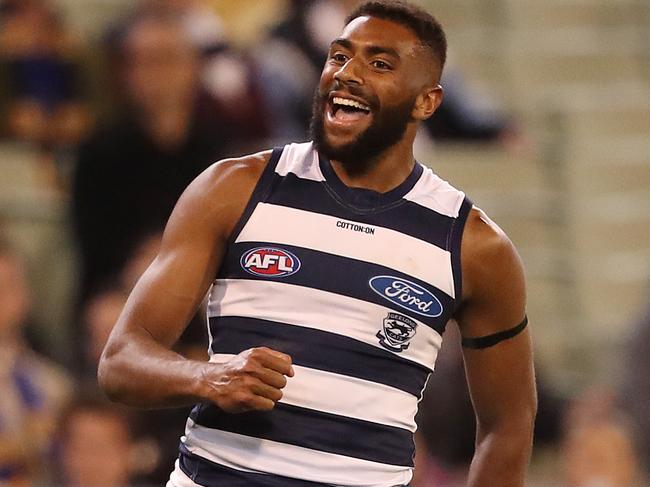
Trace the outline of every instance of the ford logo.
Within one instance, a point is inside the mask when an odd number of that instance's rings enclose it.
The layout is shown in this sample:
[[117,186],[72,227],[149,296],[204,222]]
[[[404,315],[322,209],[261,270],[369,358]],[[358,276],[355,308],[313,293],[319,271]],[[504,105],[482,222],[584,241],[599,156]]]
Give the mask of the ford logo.
[[391,276],[377,276],[370,279],[369,285],[373,291],[389,301],[403,308],[418,314],[429,317],[437,317],[441,315],[443,311],[442,305],[436,296],[421,286],[407,280]]

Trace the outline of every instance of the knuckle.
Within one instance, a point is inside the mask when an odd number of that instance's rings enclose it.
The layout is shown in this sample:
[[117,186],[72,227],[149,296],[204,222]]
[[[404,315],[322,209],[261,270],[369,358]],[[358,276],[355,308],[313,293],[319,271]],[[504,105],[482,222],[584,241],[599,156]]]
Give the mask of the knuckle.
[[240,379],[240,384],[244,389],[248,391],[249,389],[255,385],[256,381],[251,375],[243,375]]
[[254,358],[259,358],[263,356],[267,353],[268,349],[267,347],[258,347],[251,349],[251,356],[256,357]]
[[252,348],[244,351],[239,354],[242,358],[244,362],[250,361],[250,360],[255,358],[256,354],[255,350],[256,349]]
[[251,360],[247,360],[242,366],[240,370],[245,373],[250,374],[254,372],[257,368],[256,364],[252,361]]

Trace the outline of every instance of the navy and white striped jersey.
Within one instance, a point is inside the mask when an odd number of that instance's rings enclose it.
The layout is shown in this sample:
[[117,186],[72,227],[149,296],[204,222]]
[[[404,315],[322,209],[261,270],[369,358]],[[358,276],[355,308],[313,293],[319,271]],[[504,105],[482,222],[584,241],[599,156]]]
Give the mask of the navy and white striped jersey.
[[[210,292],[208,309],[211,362],[224,362],[247,348],[266,346],[292,356],[295,371],[273,411],[227,414],[209,403],[195,406],[188,421],[173,485],[392,486],[408,484],[412,476],[416,409],[429,373],[433,370],[445,325],[453,313],[461,292],[460,245],[463,227],[472,204],[464,195],[418,162],[409,177],[398,187],[386,193],[344,186],[326,159],[320,156],[310,142],[275,149],[232,236],[221,267]],[[192,483],[177,481],[181,476]]]

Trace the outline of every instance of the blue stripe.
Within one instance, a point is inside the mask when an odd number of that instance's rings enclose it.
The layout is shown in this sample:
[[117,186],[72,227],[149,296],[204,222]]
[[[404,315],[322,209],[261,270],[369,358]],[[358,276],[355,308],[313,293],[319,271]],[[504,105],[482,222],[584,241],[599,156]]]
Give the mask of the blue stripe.
[[425,367],[384,350],[348,337],[309,328],[244,317],[220,317],[209,319],[210,330],[213,338],[211,349],[213,353],[237,354],[250,348],[265,346],[290,355],[293,362],[297,365],[362,379],[386,385],[420,397],[430,371]]
[[319,167],[327,182],[326,183],[343,203],[352,207],[355,211],[365,212],[378,210],[382,210],[400,201],[415,185],[420,178],[423,172],[423,166],[416,162],[411,172],[403,182],[393,189],[383,193],[364,188],[349,187],[342,182],[326,157],[319,153]]
[[[291,275],[278,278],[287,283],[338,294],[383,306],[402,314],[407,315],[424,323],[440,334],[444,332],[445,327],[453,312],[454,300],[444,292],[410,275],[379,265],[291,245],[280,245],[263,242],[245,242],[232,245],[225,258],[218,278],[260,280],[266,281],[268,278],[252,275],[241,267],[241,256],[255,247],[268,246],[286,250],[297,256],[301,263],[299,271]],[[435,295],[442,305],[443,311],[439,317],[428,317],[400,306],[373,291],[369,284],[371,278],[385,275],[405,279],[420,285]]]
[[283,148],[274,148],[268,162],[258,180],[246,206],[235,226],[228,239],[228,245],[232,245],[252,214],[258,202],[265,199],[271,189],[271,186],[274,180],[275,169],[283,151]]
[[190,416],[198,425],[251,437],[259,438],[335,454],[386,464],[412,467],[414,451],[413,434],[407,430],[285,404],[279,402],[272,411],[253,411],[236,414],[227,413],[212,405],[202,404],[195,407]]
[[263,201],[268,203],[285,206],[367,224],[387,228],[414,237],[447,250],[448,236],[454,219],[408,200],[401,200],[387,208],[381,210],[361,212],[353,211],[350,207],[339,202],[329,188],[324,183],[306,179],[302,179],[290,173],[284,177],[275,174],[272,193]]
[[270,474],[243,472],[215,463],[189,452],[182,443],[180,447],[179,463],[180,469],[197,484],[207,487],[216,486],[239,487],[331,487],[331,485]]
[[454,311],[459,307],[462,300],[462,277],[461,250],[462,238],[464,231],[466,222],[472,208],[473,204],[470,199],[466,197],[463,201],[459,210],[459,214],[453,225],[450,235],[450,247],[452,259],[452,265],[454,277],[455,293],[456,298],[455,302]]

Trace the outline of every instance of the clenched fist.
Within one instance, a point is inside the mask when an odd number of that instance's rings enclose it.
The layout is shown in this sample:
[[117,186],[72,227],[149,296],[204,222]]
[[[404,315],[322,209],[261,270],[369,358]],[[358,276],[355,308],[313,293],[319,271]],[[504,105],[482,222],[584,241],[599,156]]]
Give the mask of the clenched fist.
[[247,349],[223,364],[207,364],[201,378],[205,385],[204,399],[215,404],[223,410],[232,413],[239,413],[254,410],[271,410],[282,397],[282,390],[287,382],[287,377],[293,377],[294,373],[290,356],[280,352],[264,347]]

